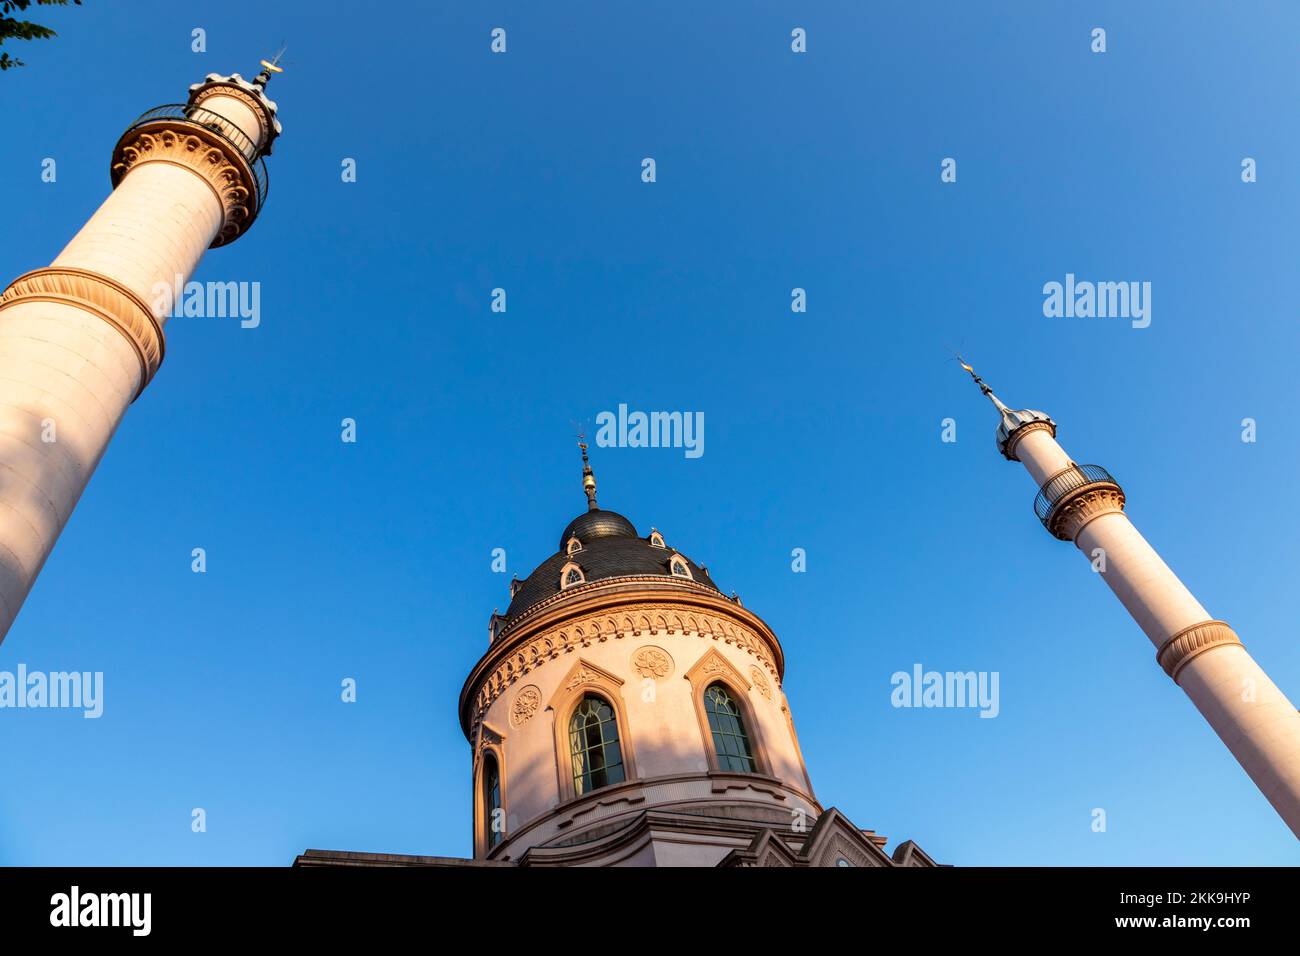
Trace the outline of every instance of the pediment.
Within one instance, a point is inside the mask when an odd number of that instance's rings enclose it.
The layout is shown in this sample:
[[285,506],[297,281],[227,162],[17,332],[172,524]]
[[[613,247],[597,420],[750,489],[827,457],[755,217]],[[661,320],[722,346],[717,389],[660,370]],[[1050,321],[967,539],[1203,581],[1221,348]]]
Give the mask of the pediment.
[[827,867],[840,865],[838,861],[842,859],[853,866],[868,867],[887,867],[893,864],[886,854],[835,808],[830,808],[819,817],[800,855],[806,865],[814,867]]
[[708,652],[688,670],[684,676],[693,684],[706,685],[717,679],[721,679],[732,684],[740,691],[747,693],[751,686],[751,682],[719,652],[711,647]]
[[622,678],[580,657],[562,679],[557,690],[548,703],[548,708],[554,708],[559,702],[567,700],[574,694],[585,688],[602,689],[607,692],[617,692],[624,682]]

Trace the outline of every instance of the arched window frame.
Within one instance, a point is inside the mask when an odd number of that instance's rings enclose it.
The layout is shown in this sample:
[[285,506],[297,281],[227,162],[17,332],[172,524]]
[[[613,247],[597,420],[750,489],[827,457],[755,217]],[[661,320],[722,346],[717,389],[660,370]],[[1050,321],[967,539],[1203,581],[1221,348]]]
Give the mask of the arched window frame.
[[[688,561],[680,553],[673,552],[669,560],[669,569],[671,576],[680,577],[687,580],[694,580]],[[678,567],[685,573],[678,573]]]
[[664,539],[661,533],[656,529],[652,528],[649,537],[649,542],[652,547],[665,548],[667,547]]
[[566,553],[570,555],[580,552],[583,548],[581,541],[575,536],[570,536],[566,544]]
[[503,844],[510,835],[507,829],[494,846],[489,846],[488,835],[488,812],[485,783],[486,756],[490,754],[496,762],[499,784],[501,807],[508,815],[506,764],[504,758],[504,745],[505,735],[485,724],[480,729],[480,745],[477,752],[472,776],[473,794],[472,802],[473,812],[473,843],[476,858],[486,858],[490,852]]
[[[637,780],[636,760],[632,733],[623,696],[624,680],[584,659],[579,660],[560,683],[560,688],[547,704],[554,717],[553,724],[558,793],[561,802],[614,790]],[[569,725],[574,713],[587,694],[594,694],[605,699],[615,714],[624,769],[624,781],[582,794],[577,794],[574,785],[569,733]]]
[[[580,567],[576,562],[570,561],[565,564],[561,570],[559,583],[561,590],[577,586],[586,582],[585,575]],[[576,571],[578,578],[576,581],[569,582],[570,573]]]
[[717,651],[711,649],[683,676],[690,682],[703,745],[710,772],[743,773],[742,771],[725,770],[720,766],[704,701],[706,690],[715,683],[723,684],[737,703],[741,714],[741,718],[755,763],[754,773],[769,776],[774,775],[762,727],[750,695],[751,683]]

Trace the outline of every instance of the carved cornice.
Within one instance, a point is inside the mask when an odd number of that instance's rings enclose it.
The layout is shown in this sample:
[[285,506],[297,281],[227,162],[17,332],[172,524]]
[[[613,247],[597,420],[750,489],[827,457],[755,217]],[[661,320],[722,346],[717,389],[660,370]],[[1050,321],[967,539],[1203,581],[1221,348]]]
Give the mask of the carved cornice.
[[1224,621],[1206,621],[1183,630],[1169,637],[1158,649],[1156,659],[1168,675],[1176,682],[1183,667],[1198,655],[1215,647],[1228,644],[1242,644],[1238,636]]
[[114,188],[134,169],[148,162],[166,162],[190,168],[208,182],[224,211],[224,223],[210,246],[224,245],[239,237],[252,223],[258,211],[258,185],[251,163],[220,134],[183,120],[159,119],[143,127],[130,129],[115,146],[111,167],[111,178]]
[[579,602],[574,612],[538,622],[538,626],[493,644],[468,677],[462,689],[459,708],[462,725],[467,737],[472,737],[473,725],[501,694],[537,668],[596,642],[674,633],[728,642],[749,652],[779,687],[784,663],[776,637],[759,618],[709,590],[708,595],[643,589],[630,592],[616,589],[602,597]]
[[110,277],[88,270],[64,267],[49,267],[29,272],[15,279],[0,296],[0,310],[26,302],[53,302],[70,305],[92,313],[107,322],[120,332],[134,348],[141,366],[140,384],[133,398],[138,397],[159,368],[165,353],[165,339],[162,327],[150,308],[134,292]]
[[668,578],[663,575],[621,575],[616,577],[606,578],[567,587],[535,603],[509,620],[499,633],[498,640],[507,642],[519,632],[542,626],[553,618],[557,605],[562,605],[561,613],[568,611],[575,599],[596,593],[597,599],[604,599],[607,591],[613,586],[621,586],[624,590],[629,585],[659,585],[675,591],[685,590],[713,597],[722,597],[716,589],[690,580],[676,577]]
[[1046,522],[1049,532],[1061,540],[1074,541],[1085,526],[1096,518],[1106,514],[1124,512],[1125,496],[1121,488],[1113,482],[1096,482],[1088,484],[1065,496],[1055,504]]

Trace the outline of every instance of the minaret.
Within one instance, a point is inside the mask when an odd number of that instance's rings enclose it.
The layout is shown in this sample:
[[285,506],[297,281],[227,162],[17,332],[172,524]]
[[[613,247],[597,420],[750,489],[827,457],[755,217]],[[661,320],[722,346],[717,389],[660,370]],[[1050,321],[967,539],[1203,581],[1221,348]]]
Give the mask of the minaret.
[[[114,190],[51,265],[19,276],[0,294],[0,465],[6,478],[0,485],[0,641],[4,638],[129,405],[150,382],[164,357],[164,326],[173,300],[159,291],[183,288],[206,249],[232,242],[249,229],[266,199],[267,177],[263,159],[281,128],[265,88],[278,65],[262,60],[264,70],[250,83],[238,75],[211,74],[190,89],[187,103],[156,107],[131,124],[113,149],[110,171]],[[147,493],[147,476],[141,475],[141,493]]]
[[997,448],[1008,460],[1022,462],[1040,489],[1034,504],[1036,514],[1050,533],[1061,540],[1072,541],[1102,571],[1102,577],[1155,646],[1157,662],[1188,696],[1294,833],[1300,838],[1300,713],[1249,655],[1232,628],[1210,616],[1131,523],[1124,511],[1125,495],[1108,471],[1096,465],[1076,465],[1055,440],[1056,424],[1041,411],[1008,409],[964,361],[963,366],[998,410],[1001,420],[997,433]]

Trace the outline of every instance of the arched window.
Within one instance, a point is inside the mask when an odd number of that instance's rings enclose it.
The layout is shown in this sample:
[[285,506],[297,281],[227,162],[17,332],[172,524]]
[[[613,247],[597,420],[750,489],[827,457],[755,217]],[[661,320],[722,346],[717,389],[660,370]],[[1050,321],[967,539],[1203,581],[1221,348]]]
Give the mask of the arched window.
[[584,583],[585,577],[580,567],[574,562],[569,562],[561,569],[560,580],[561,589],[567,588],[579,584]]
[[726,771],[745,772],[756,772],[756,763],[747,733],[744,726],[740,705],[734,698],[727,686],[721,683],[714,683],[707,688],[704,695],[704,704],[708,722],[711,731],[719,769]]
[[575,794],[580,795],[602,787],[622,782],[625,778],[624,767],[615,712],[606,700],[594,694],[586,694],[576,709],[569,724],[574,787]]
[[570,555],[582,550],[582,545],[579,539],[575,536],[571,536],[566,545],[566,553]]
[[501,778],[496,756],[490,751],[486,751],[483,760],[482,782],[483,790],[483,810],[485,831],[484,835],[486,848],[490,850],[499,843],[504,834],[504,815],[501,811]]
[[649,539],[649,543],[654,547],[665,548],[666,546],[663,536],[656,529],[652,529]]
[[691,579],[692,575],[686,562],[680,556],[674,555],[670,562],[671,573],[675,576]]

